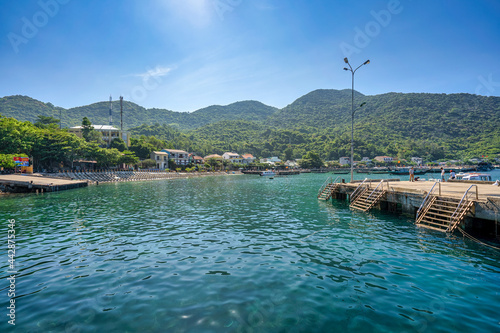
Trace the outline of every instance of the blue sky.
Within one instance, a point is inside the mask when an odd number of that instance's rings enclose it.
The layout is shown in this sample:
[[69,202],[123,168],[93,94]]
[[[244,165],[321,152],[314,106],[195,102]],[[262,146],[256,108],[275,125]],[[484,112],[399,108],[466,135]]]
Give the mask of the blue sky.
[[354,68],[369,58],[372,63],[359,69],[355,76],[355,89],[369,96],[391,92],[468,93],[500,97],[500,0],[459,1],[451,0],[370,0],[351,1],[329,0],[95,0],[30,0],[20,1],[0,0],[1,7],[0,16],[0,97],[11,95],[25,95],[66,108],[90,104],[123,95],[126,99],[148,108],[164,108],[176,111],[192,111],[214,104],[224,105],[243,100],[257,100],[269,105],[281,108],[314,89],[345,89],[351,87],[351,74],[343,70],[346,55]]

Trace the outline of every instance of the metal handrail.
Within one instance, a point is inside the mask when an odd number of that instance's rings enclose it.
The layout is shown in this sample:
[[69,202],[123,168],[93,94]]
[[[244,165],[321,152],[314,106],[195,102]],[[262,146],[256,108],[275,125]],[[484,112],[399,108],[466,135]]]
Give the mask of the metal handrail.
[[[450,218],[450,222],[453,222],[454,219],[457,212],[461,210],[462,209],[458,209],[461,208],[462,204],[464,201],[468,202],[467,197],[468,193],[471,188],[475,186],[476,188],[476,199],[478,199],[478,188],[476,184],[473,184],[466,190],[463,196],[456,209]],[[453,223],[453,225],[450,223],[448,230],[452,228],[452,226],[456,223]]]
[[417,216],[417,221],[420,213],[420,212],[427,202],[431,194],[434,190],[435,186],[439,183],[437,182],[436,181],[430,190],[417,211],[416,218]]
[[381,180],[374,190],[372,191],[366,200],[370,199],[370,198],[373,194],[378,188],[382,183],[383,185],[384,180]]
[[359,194],[357,193],[365,182],[369,179],[367,178],[365,178],[352,193],[351,196],[351,200],[350,200],[352,203]]
[[326,187],[327,185],[331,183],[332,178],[330,175],[324,182],[320,188],[318,192],[318,195],[320,195]]
[[328,185],[333,183],[333,184],[340,180],[340,176],[337,176],[332,182],[332,178],[330,175],[325,181],[321,187],[318,193],[318,197],[321,194]]

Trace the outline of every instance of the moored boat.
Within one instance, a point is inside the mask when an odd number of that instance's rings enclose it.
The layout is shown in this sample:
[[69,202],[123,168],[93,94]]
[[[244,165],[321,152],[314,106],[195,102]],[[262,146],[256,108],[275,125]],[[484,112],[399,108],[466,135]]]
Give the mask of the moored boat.
[[492,181],[492,178],[490,174],[482,173],[460,173],[456,174],[456,180],[483,181]]

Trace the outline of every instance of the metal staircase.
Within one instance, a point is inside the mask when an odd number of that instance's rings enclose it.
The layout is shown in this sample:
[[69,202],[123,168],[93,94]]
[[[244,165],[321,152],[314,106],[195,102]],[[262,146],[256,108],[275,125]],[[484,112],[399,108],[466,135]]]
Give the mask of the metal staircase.
[[474,207],[475,201],[469,198],[471,188],[475,186],[476,188],[476,201],[478,196],[477,189],[477,185],[471,185],[464,194],[461,200],[456,198],[447,198],[431,194],[433,193],[436,183],[435,183],[422,203],[417,213],[417,217],[416,222],[417,226],[439,231],[444,232],[452,232],[464,219],[469,212],[471,212]]
[[340,180],[340,176],[339,176],[334,180],[332,180],[332,177],[328,177],[326,181],[323,184],[319,191],[317,196],[319,200],[328,200],[332,195],[339,184],[338,181]]
[[351,200],[350,207],[356,209],[363,211],[368,211],[380,201],[383,197],[387,191],[383,189],[383,180],[378,184],[376,188],[372,190],[367,186],[363,186],[366,180],[366,178],[358,187],[351,196]]

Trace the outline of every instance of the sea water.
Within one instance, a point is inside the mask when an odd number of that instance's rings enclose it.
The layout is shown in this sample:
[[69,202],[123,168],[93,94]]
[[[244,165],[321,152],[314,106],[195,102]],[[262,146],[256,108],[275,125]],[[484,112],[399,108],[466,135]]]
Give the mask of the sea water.
[[[500,252],[459,237],[417,228],[412,218],[374,211],[366,213],[351,210],[344,201],[317,201],[317,193],[327,174],[302,174],[271,179],[252,175],[233,175],[156,181],[105,184],[78,189],[40,195],[16,195],[0,198],[0,265],[2,274],[0,288],[0,331],[31,332],[496,332],[500,331]],[[15,326],[9,324],[9,312],[10,268],[15,268]],[[15,230],[15,267],[9,267],[8,238],[10,228]]]

